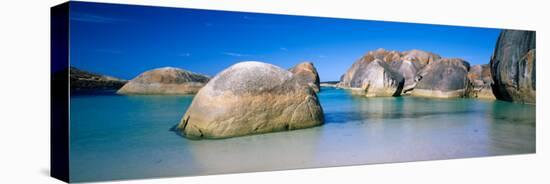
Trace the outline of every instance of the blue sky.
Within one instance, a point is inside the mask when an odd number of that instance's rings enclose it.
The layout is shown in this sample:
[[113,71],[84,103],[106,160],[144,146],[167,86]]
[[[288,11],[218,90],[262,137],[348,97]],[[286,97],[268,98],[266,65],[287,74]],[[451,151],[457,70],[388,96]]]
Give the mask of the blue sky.
[[126,79],[131,79],[144,71],[159,67],[172,66],[212,76],[231,65],[241,61],[261,61],[274,64],[283,68],[289,68],[302,61],[310,61],[314,63],[320,75],[321,81],[335,81],[359,58],[367,52],[379,48],[403,51],[414,49],[419,49],[437,53],[444,57],[456,57],[464,59],[472,64],[484,64],[488,63],[496,42],[500,29],[479,28],[387,22],[295,16],[174,8],[167,8],[76,2],[72,2],[70,16],[70,54],[71,65],[85,70]]

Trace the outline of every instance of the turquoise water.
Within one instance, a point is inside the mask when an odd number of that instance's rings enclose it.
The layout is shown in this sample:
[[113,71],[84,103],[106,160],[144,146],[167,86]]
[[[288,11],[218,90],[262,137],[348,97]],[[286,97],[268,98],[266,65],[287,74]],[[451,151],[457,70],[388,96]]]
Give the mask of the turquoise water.
[[530,153],[535,153],[535,106],[496,101],[488,101],[467,99],[439,100],[409,97],[367,98],[351,96],[346,90],[323,87],[319,95],[326,121],[323,126],[306,129],[249,136],[218,140],[188,140],[169,130],[177,124],[192,100],[192,96],[122,96],[111,94],[99,94],[73,95],[71,99],[71,108],[70,169],[72,181],[84,181],[197,175],[304,168],[350,165],[473,157]]

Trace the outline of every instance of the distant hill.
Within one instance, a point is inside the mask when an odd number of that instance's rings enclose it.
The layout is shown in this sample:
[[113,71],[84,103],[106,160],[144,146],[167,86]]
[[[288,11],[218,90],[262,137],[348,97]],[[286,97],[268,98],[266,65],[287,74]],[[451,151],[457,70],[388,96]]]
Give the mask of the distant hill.
[[122,79],[117,78],[100,74],[98,74],[82,70],[75,67],[70,67],[70,89],[73,90],[117,90],[123,86],[127,81]]

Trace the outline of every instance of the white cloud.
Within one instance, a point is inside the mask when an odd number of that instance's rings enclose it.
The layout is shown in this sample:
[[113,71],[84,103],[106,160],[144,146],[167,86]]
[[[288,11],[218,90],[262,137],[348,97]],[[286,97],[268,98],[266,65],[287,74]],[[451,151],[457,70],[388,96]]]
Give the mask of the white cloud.
[[188,52],[184,53],[179,54],[179,56],[185,57],[189,57],[192,55]]
[[249,55],[240,53],[230,52],[222,52],[223,55],[238,57],[240,57],[251,56]]

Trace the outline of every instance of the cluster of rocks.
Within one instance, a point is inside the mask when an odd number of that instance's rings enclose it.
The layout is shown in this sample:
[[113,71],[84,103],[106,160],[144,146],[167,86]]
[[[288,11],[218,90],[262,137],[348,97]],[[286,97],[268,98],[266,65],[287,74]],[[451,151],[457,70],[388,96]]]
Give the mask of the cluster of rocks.
[[407,95],[427,97],[444,98],[461,97],[465,95],[468,81],[467,76],[470,67],[469,63],[463,60],[455,58],[442,58],[438,55],[433,53],[420,50],[414,50],[402,52],[396,51],[389,51],[382,49],[371,51],[354,63],[342,77],[338,87],[350,89],[355,94],[364,95],[368,97],[381,96],[396,96]]
[[319,76],[312,62],[303,62],[287,70],[270,64],[259,62],[241,62],[230,67],[221,72],[211,79],[207,76],[177,68],[169,67],[160,68],[147,71],[128,81],[82,71],[75,69],[71,69],[71,85],[75,88],[101,89],[106,88],[118,89],[117,93],[127,95],[147,95],[158,94],[167,95],[196,94],[190,106],[176,129],[188,138],[224,138],[277,131],[290,130],[310,127],[322,124],[324,120],[323,113],[317,94],[320,90]]
[[458,58],[443,58],[436,54],[420,50],[414,50],[402,52],[380,49],[369,52],[353,64],[341,78],[340,82],[336,86],[342,88],[350,89],[352,93],[369,97],[380,96],[397,96],[406,95],[435,98],[455,98],[464,97],[488,99],[495,99],[525,103],[535,103],[536,89],[535,58],[535,31],[503,30],[499,36],[494,53],[489,64],[471,66],[468,62]]
[[471,66],[468,62],[458,58],[444,58],[434,53],[418,50],[400,52],[381,49],[369,52],[351,66],[338,82],[320,83],[318,74],[312,63],[306,62],[299,64],[288,71],[270,64],[258,62],[242,62],[225,69],[206,84],[198,93],[177,127],[177,131],[190,138],[223,138],[294,129],[312,127],[323,123],[323,112],[316,94],[320,90],[320,86],[333,86],[350,89],[354,93],[370,97],[407,95],[436,98],[452,98],[465,97],[491,99],[498,99],[528,103],[535,103],[535,43],[534,32],[504,30],[499,37],[495,52],[490,64]]

